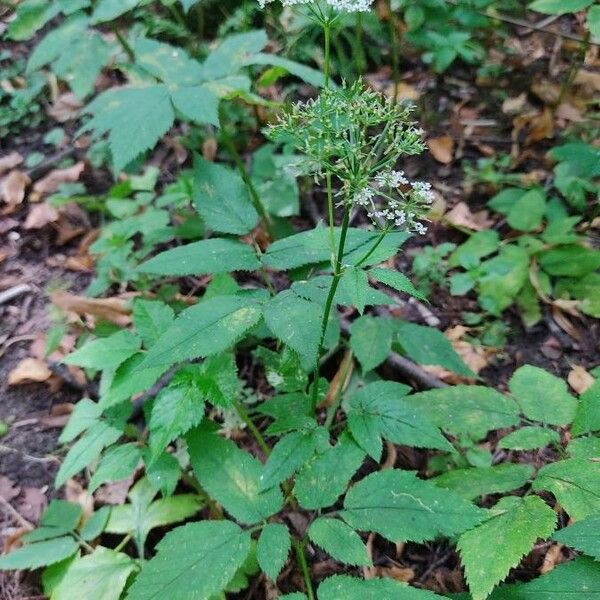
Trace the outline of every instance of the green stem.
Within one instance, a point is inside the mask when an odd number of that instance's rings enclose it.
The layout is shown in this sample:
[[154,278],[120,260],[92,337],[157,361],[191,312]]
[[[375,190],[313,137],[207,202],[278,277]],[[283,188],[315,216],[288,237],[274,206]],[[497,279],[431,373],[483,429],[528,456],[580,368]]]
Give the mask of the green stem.
[[366,60],[363,47],[363,35],[362,12],[356,13],[355,32],[355,41],[356,45],[354,49],[355,61],[355,67],[359,76],[362,75],[366,67]]
[[135,63],[135,54],[133,49],[125,37],[117,27],[113,24],[112,30],[122,48],[129,58],[130,62]]
[[123,539],[115,548],[115,552],[119,552],[126,546],[128,542],[132,539],[133,535],[132,533],[128,533]]
[[234,407],[236,411],[240,417],[246,425],[256,441],[266,456],[270,455],[271,451],[260,431],[259,431],[246,411],[239,401],[234,401]]
[[349,208],[346,204],[344,211],[340,239],[332,282],[327,298],[322,319],[320,339],[317,352],[312,391],[312,403],[313,411],[316,407],[318,402],[318,386],[320,370],[320,358],[322,353],[326,331],[335,295],[342,273],[342,263],[344,252],[346,237],[349,224]]
[[334,268],[335,255],[336,249],[334,221],[333,189],[332,186],[332,176],[329,170],[326,174],[326,187],[327,193],[328,215],[329,228],[331,251],[331,258],[332,268]]
[[329,87],[330,77],[330,58],[331,36],[331,26],[329,20],[328,20],[323,23],[323,27],[325,40],[325,53],[324,76],[325,80],[324,84],[326,89],[330,88]]
[[391,42],[391,55],[393,80],[394,84],[393,93],[393,99],[395,103],[398,99],[399,87],[399,52],[398,33],[396,25],[396,18],[391,5],[391,0],[388,2],[389,16],[389,23]]
[[311,580],[307,561],[305,553],[305,548],[304,541],[299,541],[294,538],[293,543],[299,566],[302,572],[306,590],[305,590],[309,600],[315,600],[315,596]]
[[356,268],[360,267],[363,264],[369,259],[382,242],[386,235],[387,235],[388,231],[387,229],[383,230],[373,246],[371,248],[354,266]]

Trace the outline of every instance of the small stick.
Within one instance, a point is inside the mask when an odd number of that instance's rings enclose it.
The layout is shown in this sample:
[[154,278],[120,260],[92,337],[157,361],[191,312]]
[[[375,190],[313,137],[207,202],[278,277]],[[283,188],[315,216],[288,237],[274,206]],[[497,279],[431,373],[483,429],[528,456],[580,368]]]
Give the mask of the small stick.
[[0,293],[0,305],[9,302],[14,299],[23,294],[32,290],[30,286],[26,284],[19,284]]

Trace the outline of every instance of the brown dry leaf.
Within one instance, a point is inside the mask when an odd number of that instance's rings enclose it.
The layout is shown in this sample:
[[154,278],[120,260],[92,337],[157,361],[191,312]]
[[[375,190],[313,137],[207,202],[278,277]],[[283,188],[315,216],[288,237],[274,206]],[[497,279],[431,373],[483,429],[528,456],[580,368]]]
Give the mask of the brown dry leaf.
[[52,374],[45,362],[35,358],[25,358],[19,362],[17,366],[8,374],[8,385],[17,385],[35,382],[46,382],[52,375]]
[[55,193],[63,183],[72,183],[77,182],[85,168],[85,163],[81,161],[67,168],[53,170],[44,177],[36,182],[33,187],[33,192],[37,195],[38,199],[43,195]]
[[[373,561],[373,546],[375,538],[375,534],[371,532],[368,536],[366,544],[367,553],[370,560]],[[375,567],[363,566],[362,569],[363,579],[371,579],[375,577]]]
[[582,367],[576,364],[568,374],[567,380],[572,389],[578,394],[582,394],[594,384],[595,378]]
[[547,573],[554,569],[557,564],[563,562],[562,557],[562,550],[565,546],[561,544],[553,544],[549,549],[545,556],[542,564],[539,570],[542,575]]
[[212,137],[208,137],[203,143],[202,148],[202,154],[205,159],[212,162],[215,158],[217,153],[218,147],[217,143],[216,138]]
[[542,81],[534,82],[531,86],[531,92],[541,100],[545,104],[551,106],[555,106],[560,98],[561,92],[561,86],[552,82],[545,80],[547,81]]
[[0,476],[0,495],[4,500],[9,501],[18,496],[20,492],[20,488],[14,484],[14,482],[7,477],[4,476]]
[[527,100],[527,94],[524,92],[519,95],[519,96],[508,98],[503,102],[502,107],[502,112],[505,114],[515,114],[521,111],[525,105]]
[[31,522],[36,523],[39,521],[40,517],[47,505],[47,499],[43,490],[38,488],[28,487],[30,488],[23,488],[23,499],[18,505],[17,509],[21,516]]
[[396,463],[397,457],[397,450],[395,444],[389,441],[385,441],[386,452],[386,456],[385,460],[381,465],[381,470],[385,470],[391,468],[393,468]]
[[558,107],[556,111],[556,116],[562,119],[573,122],[580,122],[585,121],[581,111],[576,107],[569,103],[563,101]]
[[6,172],[9,171],[23,162],[23,157],[18,152],[14,151],[7,155],[0,158],[0,175],[2,175]]
[[410,568],[405,568],[393,565],[389,567],[378,566],[373,569],[375,577],[382,577],[391,578],[401,582],[407,583],[413,580],[415,576],[414,570]]
[[589,90],[587,95],[591,97],[596,93],[600,92],[600,73],[598,72],[588,71],[581,68],[577,73],[574,79],[574,84],[588,89]]
[[495,350],[491,348],[488,348],[471,344],[465,341],[454,341],[452,345],[457,354],[461,357],[463,361],[474,373],[478,374],[483,369],[488,366],[490,358],[495,354]]
[[18,170],[13,170],[1,181],[0,196],[9,207],[14,208],[16,205],[21,204],[25,196],[25,191],[31,181],[27,174]]
[[[397,99],[402,100],[406,100],[415,101],[419,99],[421,95],[420,91],[416,88],[408,83],[400,82],[398,85],[397,95]],[[393,92],[393,85],[392,90]]]
[[529,124],[530,124],[529,133],[525,141],[526,145],[552,137],[554,130],[554,119],[550,109],[546,108],[542,113],[531,118]]
[[24,229],[40,229],[51,223],[56,222],[59,218],[59,214],[58,210],[46,202],[35,205],[30,208],[28,215],[24,224]]
[[98,299],[79,296],[65,292],[57,292],[50,295],[51,302],[56,306],[66,312],[71,312],[77,315],[90,315],[110,321],[122,326],[130,325],[131,321],[131,311],[126,300],[119,298],[112,298]]
[[444,333],[445,337],[452,342],[461,340],[464,336],[471,329],[463,325],[457,325],[447,329]]
[[47,111],[48,115],[52,117],[57,121],[61,123],[77,118],[83,105],[81,101],[71,92],[66,92],[68,93],[61,94]]
[[432,138],[427,141],[427,144],[433,157],[439,162],[444,164],[448,164],[453,161],[454,141],[452,137],[446,135],[435,138]]
[[553,318],[557,325],[571,337],[579,342],[581,339],[581,333],[567,317],[562,310],[553,303],[552,308],[552,314]]
[[80,505],[83,512],[83,518],[87,519],[92,515],[94,507],[94,497],[86,491],[80,483],[73,479],[68,479],[65,485],[65,497],[67,501]]
[[420,365],[423,370],[432,375],[438,379],[446,383],[453,385],[461,384],[469,382],[473,380],[457,374],[442,367],[435,365]]
[[352,357],[352,353],[349,349],[345,354],[336,373],[332,379],[326,395],[320,406],[330,407],[339,396],[346,388],[352,375],[354,364]]
[[481,231],[489,228],[493,225],[493,221],[489,216],[488,211],[484,210],[473,213],[467,204],[461,201],[457,204],[444,216],[444,220],[448,223],[459,228],[462,227],[476,231]]

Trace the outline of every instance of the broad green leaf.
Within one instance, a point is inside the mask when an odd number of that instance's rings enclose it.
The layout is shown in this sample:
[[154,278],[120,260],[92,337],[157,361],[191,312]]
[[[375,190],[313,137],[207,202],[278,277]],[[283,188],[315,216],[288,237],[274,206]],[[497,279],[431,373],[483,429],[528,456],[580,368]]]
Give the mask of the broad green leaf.
[[581,395],[576,410],[576,412],[572,427],[572,434],[579,435],[600,430],[600,381],[597,381]]
[[463,361],[453,348],[449,340],[438,330],[434,328],[403,321],[392,321],[396,334],[395,341],[410,358],[422,365],[439,365],[463,376],[475,378],[476,376]]
[[600,511],[600,462],[595,460],[577,459],[569,459],[548,464],[541,468],[532,485],[533,489],[537,491],[546,490],[551,492],[555,497],[557,501],[573,519],[579,520]]
[[89,493],[93,493],[99,486],[107,482],[119,481],[128,477],[132,474],[140,462],[142,453],[140,448],[135,443],[129,443],[110,448],[106,453],[100,462],[90,481],[88,488]]
[[316,544],[329,554],[336,560],[344,563],[357,566],[370,565],[372,564],[366,547],[359,535],[351,528],[343,522],[339,520],[331,518],[320,517],[313,521],[308,530],[308,535],[311,541]]
[[274,446],[260,477],[260,491],[266,490],[281,483],[290,477],[311,458],[319,442],[328,439],[327,431],[321,427],[312,430],[292,432],[282,437]]
[[494,230],[485,230],[471,235],[468,240],[456,249],[450,256],[448,262],[449,266],[454,267],[460,266],[468,270],[479,266],[481,259],[497,251],[500,245],[500,238],[498,233]]
[[74,440],[75,438],[96,423],[102,414],[102,408],[95,402],[87,398],[84,398],[76,404],[67,424],[63,430],[59,438],[59,443],[67,443]]
[[98,421],[91,426],[87,431],[73,446],[69,451],[62,464],[56,476],[55,485],[57,488],[62,486],[66,481],[94,461],[105,447],[109,446],[118,440],[122,436],[122,431],[102,421]]
[[574,419],[577,402],[567,391],[567,385],[565,381],[537,367],[525,365],[517,370],[509,381],[509,388],[521,407],[523,414],[531,419],[553,425],[566,425]]
[[114,172],[118,173],[143,152],[153,148],[160,138],[170,129],[175,117],[168,88],[164,85],[158,84],[143,88],[137,88],[129,86],[108,90],[92,101],[84,110],[93,115],[80,131],[93,130],[95,139],[107,132],[110,151],[112,155]]
[[524,486],[529,480],[533,474],[533,469],[530,465],[506,463],[488,467],[479,467],[459,469],[454,469],[431,480],[437,486],[448,489],[470,500],[489,494],[506,493]]
[[588,10],[587,17],[587,26],[593,39],[600,40],[600,6],[593,6]]
[[223,238],[215,238],[192,243],[165,251],[147,261],[138,267],[139,272],[157,275],[198,275],[220,273],[235,271],[251,271],[259,268],[260,264],[253,249],[249,246],[239,241]]
[[595,0],[536,0],[529,5],[529,9],[537,11],[546,14],[562,15],[563,14],[577,12],[593,4]]
[[92,15],[92,22],[97,24],[111,21],[134,8],[139,4],[141,0],[101,0],[96,3],[94,11]]
[[214,231],[233,234],[246,234],[258,223],[258,215],[251,201],[246,187],[240,175],[229,168],[222,165],[211,162],[196,154],[194,158],[194,177],[193,200],[195,206],[207,226]]
[[[320,275],[304,281],[297,281],[292,284],[291,289],[299,296],[318,303],[324,306],[334,277],[327,275]],[[365,305],[388,305],[394,302],[392,298],[386,294],[370,286],[367,291]],[[352,306],[353,303],[351,298],[344,288],[339,285],[334,298],[334,305]]]
[[235,518],[243,523],[252,524],[262,521],[279,511],[283,503],[281,491],[278,486],[264,492],[260,492],[260,478],[263,468],[260,462],[248,453],[238,448],[235,443],[209,431],[199,428],[187,433],[188,448],[194,472],[200,484],[207,493],[221,504]]
[[321,333],[321,322],[323,318],[323,308],[317,304],[299,297],[290,290],[285,290],[273,298],[266,304],[264,312],[265,323],[276,337],[297,352],[305,369],[309,370],[315,364]]
[[200,85],[191,87],[183,87],[173,91],[171,95],[171,99],[176,110],[180,112],[185,118],[199,124],[211,124],[219,128],[219,117],[218,112],[219,98],[206,86]]
[[246,65],[260,65],[280,67],[289,73],[303,80],[307,83],[318,88],[323,87],[325,81],[324,76],[320,71],[280,56],[273,54],[258,53],[250,56],[245,62]]
[[600,514],[595,514],[573,524],[555,533],[553,539],[558,542],[566,545],[578,551],[593,557],[597,560],[600,560]]
[[303,508],[311,510],[332,506],[346,489],[352,477],[360,467],[365,457],[365,453],[354,441],[350,436],[344,433],[340,436],[336,445],[313,457],[298,473],[295,481],[294,494]]
[[122,330],[104,338],[99,338],[86,343],[85,345],[68,355],[63,361],[65,363],[98,370],[115,368],[138,351],[141,345],[141,340],[129,330]]
[[287,560],[291,546],[291,539],[289,531],[285,525],[278,523],[268,523],[263,529],[260,535],[257,546],[257,559],[262,570],[275,582]]
[[136,299],[133,305],[133,321],[136,331],[141,338],[146,348],[153,346],[172,323],[174,318],[174,312],[172,308],[163,302],[143,299]]
[[353,351],[360,363],[364,372],[374,369],[384,362],[388,357],[391,351],[393,332],[389,319],[365,315],[352,322],[350,329],[350,345]]
[[557,514],[543,500],[536,496],[531,496],[521,499],[510,497],[504,499],[492,509],[494,516],[477,527],[462,534],[457,545],[465,569],[466,577],[473,600],[485,600],[497,584],[506,578],[510,569],[518,565],[524,555],[531,551],[537,539],[549,537],[556,527]]
[[406,293],[422,301],[427,301],[426,297],[420,292],[415,287],[412,283],[406,276],[399,272],[391,269],[377,268],[373,268],[368,271],[368,275],[373,279],[394,289],[399,292]]
[[136,65],[142,68],[148,73],[168,85],[171,91],[175,91],[196,86],[203,81],[203,70],[201,64],[190,56],[183,48],[143,37],[136,40],[134,49],[136,60]]
[[571,440],[567,447],[567,453],[572,458],[600,458],[600,438],[596,437],[582,437]]
[[597,270],[600,266],[600,251],[577,245],[570,245],[548,250],[540,254],[539,259],[539,263],[543,270],[550,275],[557,276],[574,277],[579,278]]
[[127,600],[156,600],[156,598],[169,598],[169,600],[190,600],[193,592],[193,600],[207,600],[222,591],[244,562],[249,554],[251,541],[250,535],[233,522],[222,520],[220,521],[204,521],[181,526],[167,534],[157,546],[157,555],[145,564],[126,596]]
[[247,64],[249,60],[261,51],[268,44],[268,38],[265,30],[255,30],[242,33],[230,35],[223,40],[217,48],[210,53],[203,65],[204,75],[205,79],[216,79],[228,76],[238,72],[240,68]]
[[560,435],[554,430],[542,427],[534,426],[527,426],[519,429],[503,437],[498,444],[498,448],[518,450],[521,451],[542,448],[551,444],[560,444]]
[[528,192],[521,188],[506,188],[494,196],[487,202],[487,206],[497,212],[506,216],[517,203],[522,196]]
[[310,416],[312,409],[311,399],[304,393],[290,393],[276,396],[264,402],[258,406],[257,411],[274,419],[276,421],[267,428],[266,433],[270,435],[279,435],[291,431],[312,427],[315,423],[314,418]]
[[205,357],[223,352],[240,339],[246,331],[258,323],[262,314],[261,305],[253,296],[215,296],[185,310],[184,310],[150,350],[140,369],[172,364],[192,358]]
[[181,467],[177,459],[172,455],[166,452],[162,452],[158,457],[151,457],[153,461],[149,464],[149,458],[145,456],[146,470],[146,475],[151,485],[160,490],[163,496],[167,497],[171,496],[174,492],[181,475]]
[[111,510],[111,506],[103,506],[94,512],[85,522],[80,532],[81,538],[85,541],[91,541],[97,538],[104,530],[107,524]]
[[263,361],[265,369],[265,376],[269,384],[278,391],[285,392],[293,392],[305,390],[308,382],[308,376],[302,367],[297,353],[287,346],[285,346],[281,353],[273,352],[264,347],[260,347],[255,351],[254,355],[258,358]]
[[421,409],[432,422],[448,433],[458,435],[467,435],[475,439],[482,439],[489,431],[514,426],[520,423],[518,406],[513,399],[492,389],[481,386],[458,385],[450,387],[426,391],[406,397],[406,402]]
[[367,302],[368,294],[370,288],[367,276],[363,269],[352,267],[347,267],[340,280],[339,284],[344,293],[348,296],[352,304],[358,311],[362,315],[365,306]]
[[367,385],[352,396],[348,412],[348,423],[350,431],[356,441],[374,460],[380,461],[382,452],[381,437],[396,444],[403,444],[409,446],[452,450],[452,446],[443,436],[437,427],[431,424],[421,411],[413,405],[404,402],[404,398],[410,390],[409,386],[389,381],[381,381]]
[[336,575],[323,580],[318,589],[318,600],[427,600],[441,600],[442,596],[426,590],[417,589],[389,578],[363,580],[345,575]]
[[58,585],[53,591],[51,600],[80,600],[84,598],[88,600],[119,600],[129,577],[137,568],[132,559],[125,554],[99,546],[93,553],[74,561],[69,567],[66,573]]
[[21,41],[29,39],[39,29],[43,26],[60,12],[60,7],[57,2],[50,3],[46,0],[25,0],[17,5],[15,17],[9,25],[7,35],[8,38],[15,41]]
[[12,570],[16,569],[20,570],[27,569],[31,570],[56,563],[65,559],[74,554],[78,549],[78,545],[72,537],[68,536],[64,536],[48,540],[31,543],[0,557],[0,569],[5,570]]
[[62,536],[76,529],[82,517],[82,510],[80,506],[76,504],[62,500],[54,499],[42,515],[38,527],[32,531],[28,532],[21,537],[22,541],[29,543],[50,539]]
[[42,573],[42,582],[43,592],[50,598],[54,590],[60,583],[64,577],[68,569],[76,560],[80,558],[81,554],[79,551],[71,556],[59,562],[49,566],[45,567]]
[[485,512],[453,492],[441,489],[430,482],[418,479],[414,472],[390,469],[371,474],[353,486],[348,492],[344,500],[344,510],[339,514],[352,527],[359,530],[376,532],[392,542],[407,541],[420,542],[433,539],[441,535],[452,536],[463,532],[479,524],[485,516]]
[[540,227],[545,213],[546,205],[546,198],[544,192],[540,189],[532,189],[521,196],[511,208],[508,213],[507,218],[507,223],[514,229],[527,232],[534,231]]

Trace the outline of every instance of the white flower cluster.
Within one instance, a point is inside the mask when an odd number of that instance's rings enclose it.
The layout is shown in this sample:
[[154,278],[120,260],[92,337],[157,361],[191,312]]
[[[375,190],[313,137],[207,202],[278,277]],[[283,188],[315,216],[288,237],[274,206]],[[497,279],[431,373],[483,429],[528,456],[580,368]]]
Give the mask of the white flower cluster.
[[[364,12],[370,10],[374,0],[325,0],[327,4],[337,11],[354,12]],[[282,6],[291,6],[295,5],[308,4],[316,0],[281,0]],[[268,4],[273,2],[276,0],[258,0],[260,7],[263,8]]]
[[387,228],[400,228],[423,235],[427,232],[427,228],[419,221],[427,211],[435,196],[431,190],[431,184],[419,181],[411,182],[405,177],[404,172],[391,170],[376,174],[372,184],[361,189],[354,195],[353,202],[357,205],[365,208],[368,216],[376,226]]

